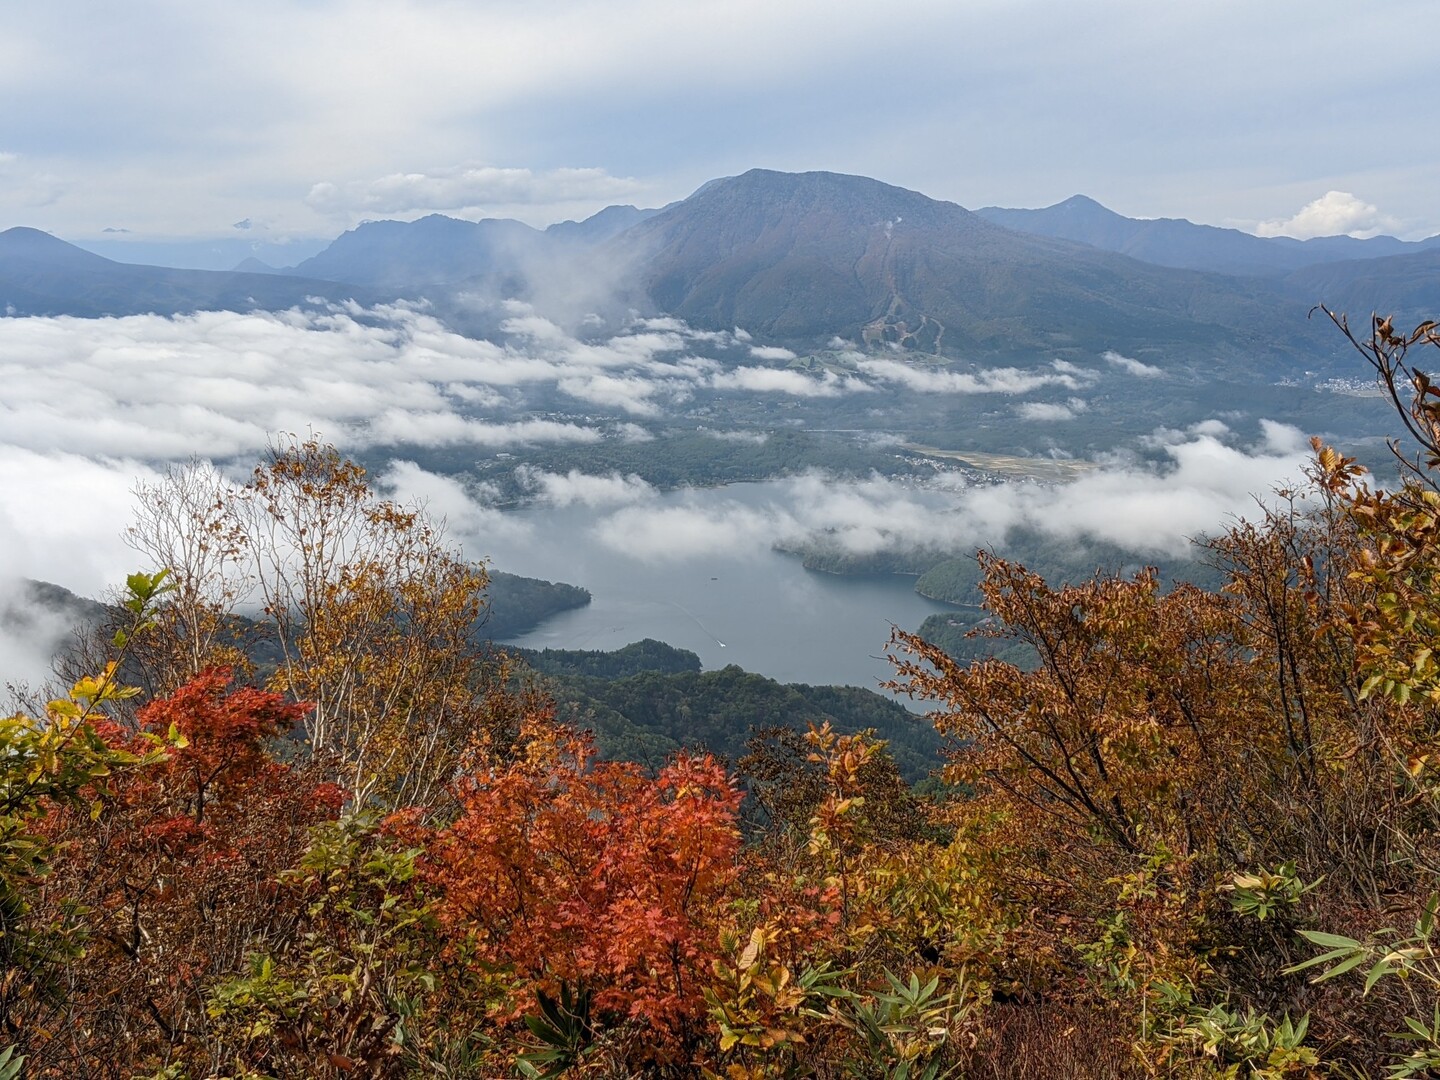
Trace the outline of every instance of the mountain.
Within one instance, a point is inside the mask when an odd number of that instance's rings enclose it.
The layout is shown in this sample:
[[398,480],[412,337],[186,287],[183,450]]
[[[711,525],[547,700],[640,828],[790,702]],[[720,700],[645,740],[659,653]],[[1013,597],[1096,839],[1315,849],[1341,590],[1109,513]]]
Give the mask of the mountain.
[[519,222],[507,219],[486,219],[476,223],[435,214],[410,222],[388,220],[367,222],[343,234],[321,252],[283,273],[341,281],[350,281],[382,289],[411,291],[417,286],[460,281],[473,277],[511,271],[546,241],[543,233]]
[[544,231],[553,239],[584,244],[600,243],[659,213],[659,209],[640,209],[630,205],[612,205],[581,221],[566,221],[551,225]]
[[609,206],[581,222],[563,221],[542,231],[510,219],[463,220],[435,214],[410,222],[388,220],[367,222],[343,234],[325,250],[284,272],[361,283],[379,288],[415,292],[427,286],[485,281],[508,289],[513,295],[526,294],[527,287],[553,271],[553,262],[603,242],[658,212],[629,206]]
[[1287,276],[1283,282],[1295,295],[1308,298],[1311,303],[1323,303],[1335,311],[1350,313],[1352,325],[1365,329],[1365,319],[1373,312],[1396,315],[1397,328],[1407,328],[1440,314],[1440,245],[1407,254],[1360,260],[1352,260],[1308,267]]
[[1305,309],[1271,285],[1154,265],[1070,241],[1033,236],[1001,227],[956,205],[866,178],[821,172],[791,174],[756,170],[709,183],[689,198],[619,234],[605,249],[630,266],[635,287],[655,308],[709,329],[740,326],[775,339],[808,342],[834,335],[875,343],[884,341],[928,351],[1027,351],[1076,347],[1092,351],[1148,346],[1261,358],[1306,352],[1318,338],[1305,324]]
[[1412,244],[1386,236],[1363,240],[1345,236],[1323,237],[1303,241],[1287,237],[1263,238],[1236,230],[1196,224],[1183,219],[1134,219],[1118,214],[1086,196],[1079,195],[1043,209],[980,208],[975,213],[994,224],[1029,234],[1074,241],[1162,266],[1230,274],[1279,277],[1300,268],[1326,262],[1383,257],[1440,246],[1440,236]]
[[330,240],[298,237],[281,240],[263,240],[249,237],[242,235],[196,239],[140,239],[132,235],[118,232],[101,238],[75,241],[78,247],[117,262],[174,268],[226,271],[240,268],[238,264],[249,258],[255,258],[272,267],[292,264],[316,254],[329,244]]
[[863,177],[823,172],[792,174],[758,170],[708,182],[688,198],[659,210],[613,205],[581,222],[563,222],[542,231],[513,220],[464,221],[436,214],[411,222],[367,221],[295,267],[275,272],[255,261],[231,272],[186,271],[117,263],[31,229],[0,233],[0,312],[82,315],[289,307],[311,296],[370,302],[423,295],[456,331],[485,336],[503,327],[513,297],[568,326],[612,326],[634,312],[672,314],[705,329],[742,328],[806,350],[835,338],[952,356],[1057,354],[1139,350],[1183,359],[1199,370],[1215,363],[1287,362],[1339,355],[1335,342],[1305,316],[1316,300],[1334,300],[1352,310],[1373,303],[1427,302],[1428,253],[1440,253],[1440,236],[1415,245],[1388,238],[1265,239],[1177,220],[1137,221],[1081,196],[1037,212],[991,208],[978,212]]
[[166,315],[199,310],[277,310],[307,304],[310,297],[339,301],[352,298],[366,303],[376,300],[373,292],[334,282],[252,273],[173,269],[120,263],[86,251],[33,228],[15,227],[0,233],[0,313],[11,315],[70,315],[84,317],[114,316],[152,312]]

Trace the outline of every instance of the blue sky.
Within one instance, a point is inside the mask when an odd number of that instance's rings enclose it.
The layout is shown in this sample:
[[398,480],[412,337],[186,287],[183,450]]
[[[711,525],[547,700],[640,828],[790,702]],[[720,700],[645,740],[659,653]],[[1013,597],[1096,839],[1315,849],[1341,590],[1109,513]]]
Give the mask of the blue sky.
[[1389,232],[1412,238],[1440,232],[1440,148],[1430,136],[1440,91],[1440,65],[1406,52],[1437,28],[1433,2],[1155,0],[891,0],[883,4],[825,0],[253,0],[244,4],[162,0],[58,0],[9,6],[0,48],[0,227],[34,225],[71,240],[240,238],[268,242],[332,236],[368,217],[511,216],[542,225],[620,202],[655,206],[686,195],[705,180],[755,167],[856,172],[968,205],[1045,206],[1081,191],[1130,216],[1173,216],[1267,232]]

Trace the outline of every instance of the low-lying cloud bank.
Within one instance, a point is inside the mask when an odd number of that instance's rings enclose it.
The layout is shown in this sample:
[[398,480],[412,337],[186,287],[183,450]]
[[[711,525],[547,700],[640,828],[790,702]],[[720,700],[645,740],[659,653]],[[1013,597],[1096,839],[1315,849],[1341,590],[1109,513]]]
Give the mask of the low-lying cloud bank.
[[[514,304],[498,341],[456,335],[423,308],[395,305],[377,309],[198,314],[178,317],[0,318],[0,569],[10,577],[53,581],[84,595],[97,596],[137,566],[118,536],[131,517],[134,484],[154,480],[165,463],[197,457],[244,466],[257,459],[276,432],[316,432],[348,452],[398,448],[381,484],[399,496],[425,499],[476,558],[531,539],[534,519],[500,511],[497,492],[427,471],[404,459],[409,448],[464,446],[503,448],[653,437],[638,421],[658,417],[702,394],[784,395],[796,399],[903,393],[1013,396],[1017,419],[1060,421],[1087,408],[1080,394],[1106,375],[1150,377],[1159,370],[1117,354],[1096,357],[1094,368],[1060,361],[1036,369],[936,367],[841,349],[825,371],[790,367],[786,351],[756,345],[745,331],[698,332],[673,319],[640,320],[606,340],[581,340]],[[660,493],[637,476],[548,473],[521,465],[518,479],[542,506],[586,510],[585,539],[646,560],[763,552],[774,545],[827,544],[858,555],[889,549],[962,549],[996,541],[1019,526],[1056,536],[1101,538],[1143,554],[1181,554],[1188,539],[1252,508],[1252,496],[1298,474],[1306,452],[1298,431],[1271,425],[1258,444],[1246,446],[1214,420],[1189,431],[1157,434],[1158,465],[1118,459],[1068,485],[962,483],[951,473],[926,486],[877,478],[843,481],[817,472],[773,483],[740,498],[727,491]],[[0,626],[0,674],[32,676],[33,649]],[[1036,391],[1067,393],[1063,401],[1023,401]],[[714,431],[716,439],[764,439],[755,433]]]
[[[1103,541],[1154,559],[1191,554],[1192,539],[1219,531],[1238,518],[1258,513],[1257,498],[1299,479],[1308,457],[1308,445],[1298,429],[1266,422],[1258,442],[1243,446],[1225,426],[1212,421],[1192,430],[1157,432],[1155,446],[1163,456],[1148,463],[1118,459],[1067,484],[971,483],[960,474],[944,474],[927,484],[884,478],[840,479],[818,471],[741,489],[659,492],[636,476],[550,473],[522,466],[521,477],[541,505],[559,509],[581,505],[593,511],[585,527],[586,540],[643,562],[709,557],[755,557],[776,546],[816,545],[859,556],[888,551],[969,552],[980,546],[1003,543],[1010,531],[1021,528],[1066,541]],[[452,524],[469,519],[485,523],[473,532],[460,530],[471,549],[500,548],[529,539],[513,530],[498,540],[482,496],[444,503]],[[423,471],[410,464],[388,477],[397,492],[425,493]],[[548,527],[543,516],[526,523],[531,529]]]
[[[903,390],[932,394],[1020,395],[1044,389],[1078,390],[1096,380],[1099,372],[1059,362],[1046,368],[951,370],[847,353],[852,373],[804,371],[783,366],[794,355],[787,350],[752,346],[749,334],[693,331],[675,319],[640,320],[618,335],[598,342],[577,339],[522,305],[513,303],[498,343],[459,336],[422,308],[396,304],[373,309],[351,307],[320,312],[208,312],[172,317],[0,319],[0,430],[4,444],[33,450],[171,461],[194,453],[223,459],[256,454],[275,431],[317,431],[347,450],[389,445],[502,447],[594,441],[617,430],[605,417],[655,418],[701,392],[780,395],[802,399]],[[567,409],[586,418],[544,416]]]

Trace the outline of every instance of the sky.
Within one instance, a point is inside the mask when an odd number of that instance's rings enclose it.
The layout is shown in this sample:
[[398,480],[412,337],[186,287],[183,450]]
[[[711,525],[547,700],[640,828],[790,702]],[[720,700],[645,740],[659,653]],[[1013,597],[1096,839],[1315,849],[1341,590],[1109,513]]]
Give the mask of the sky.
[[662,206],[711,179],[755,167],[859,173],[964,205],[1045,206],[1082,192],[1131,217],[1174,216],[1271,235],[1386,232],[1412,239],[1440,232],[1440,145],[1427,137],[1440,93],[1440,66],[1408,57],[1407,45],[1435,27],[1433,2],[1375,0],[1363,6],[1331,0],[1094,1],[1052,0],[684,0],[255,0],[241,5],[172,0],[55,0],[7,7],[0,56],[0,227],[35,226],[72,241],[244,240],[263,245],[331,238],[365,219],[440,214],[515,217],[535,225],[584,216],[610,203]]
[[[254,0],[244,5],[171,0],[58,0],[7,7],[0,66],[0,229],[27,225],[119,255],[210,245],[206,259],[231,259],[248,245],[283,266],[367,218],[514,217],[540,227],[619,203],[660,207],[714,178],[759,168],[859,173],[966,206],[1046,206],[1081,192],[1130,217],[1178,216],[1270,235],[1376,234],[1418,238],[1440,232],[1440,145],[1428,138],[1440,67],[1402,56],[1434,23],[1432,3],[1376,0],[1363,8],[1330,0],[1063,3],[1058,0],[684,0]],[[41,578],[96,596],[137,565],[119,538],[141,483],[189,456],[253,462],[276,432],[317,430],[351,452],[386,445],[510,448],[647,437],[644,426],[696,393],[841,397],[899,391],[992,397],[1022,424],[1062,424],[1082,413],[1101,379],[1163,379],[1157,368],[1113,353],[1050,368],[927,371],[861,356],[852,374],[811,377],[783,369],[784,352],[741,333],[702,336],[673,321],[651,320],[599,345],[577,340],[518,306],[497,341],[466,340],[417,309],[0,320],[0,613],[15,600],[16,577]],[[1175,552],[1197,531],[1255,507],[1251,495],[1294,475],[1306,455],[1301,433],[1276,426],[1245,436],[1216,423],[1155,434],[1149,456],[1116,456],[1062,491],[1012,484],[944,492],[940,509],[889,481],[798,477],[758,511],[667,505],[633,476],[525,474],[536,498],[596,505],[595,541],[640,554],[721,543],[734,550],[828,534],[855,551],[953,538],[957,513],[989,530],[1024,525]],[[493,530],[512,527],[480,488],[400,460],[384,478],[397,496],[429,498],[478,556]],[[35,670],[45,650],[0,626],[0,673]],[[610,420],[535,419],[526,398],[543,391]]]

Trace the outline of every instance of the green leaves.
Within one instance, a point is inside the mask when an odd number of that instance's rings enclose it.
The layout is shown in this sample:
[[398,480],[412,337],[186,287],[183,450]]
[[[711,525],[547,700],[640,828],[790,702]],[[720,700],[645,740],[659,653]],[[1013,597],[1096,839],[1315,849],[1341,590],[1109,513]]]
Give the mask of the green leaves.
[[125,595],[120,605],[134,616],[130,628],[116,628],[111,643],[118,649],[126,649],[133,634],[152,625],[150,617],[156,603],[160,597],[175,590],[176,586],[168,580],[170,573],[169,569],[163,569],[151,574],[138,572],[128,575],[126,580]]
[[562,981],[559,999],[553,998],[543,991],[537,991],[537,1002],[541,1016],[527,1015],[524,1019],[527,1028],[543,1044],[541,1049],[528,1051],[517,1056],[517,1066],[523,1075],[534,1080],[551,1080],[578,1064],[594,1037],[590,1018],[591,994],[587,988],[572,989],[571,984]]
[[[1303,929],[1300,936],[1328,951],[1285,969],[1286,974],[1325,968],[1310,980],[1318,984],[1371,964],[1365,975],[1362,993],[1367,995],[1384,978],[1392,976],[1428,983],[1432,994],[1440,990],[1440,957],[1433,947],[1440,893],[1429,898],[1409,935],[1402,937],[1399,931],[1388,928],[1376,932],[1374,940],[1363,942],[1347,936]],[[1406,1031],[1391,1034],[1391,1038],[1424,1044],[1389,1066],[1389,1074],[1396,1079],[1433,1074],[1431,1070],[1440,1067],[1440,1004],[1428,1023],[1412,1016],[1403,1017]]]
[[1236,873],[1229,884],[1221,886],[1222,890],[1230,892],[1230,904],[1238,914],[1251,915],[1262,921],[1279,911],[1293,908],[1304,894],[1315,888],[1323,878],[1305,884],[1299,879],[1294,861],[1288,861],[1272,870],[1262,869],[1253,873]]

